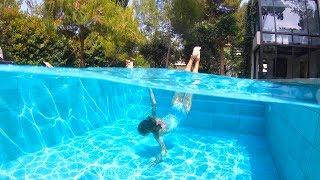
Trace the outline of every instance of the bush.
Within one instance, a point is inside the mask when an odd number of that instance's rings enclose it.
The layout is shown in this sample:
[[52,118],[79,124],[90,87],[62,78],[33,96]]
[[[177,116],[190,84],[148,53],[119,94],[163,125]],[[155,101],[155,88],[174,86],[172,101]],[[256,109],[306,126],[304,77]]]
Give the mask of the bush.
[[62,36],[59,36],[54,30],[47,28],[46,23],[39,18],[31,16],[27,16],[21,13],[13,8],[4,8],[2,12],[2,16],[0,17],[0,21],[3,26],[0,32],[0,45],[4,51],[4,55],[6,60],[11,60],[18,64],[23,64],[40,65],[45,61],[49,62],[55,66],[63,66],[72,65],[74,57],[70,49],[71,49],[68,40]]

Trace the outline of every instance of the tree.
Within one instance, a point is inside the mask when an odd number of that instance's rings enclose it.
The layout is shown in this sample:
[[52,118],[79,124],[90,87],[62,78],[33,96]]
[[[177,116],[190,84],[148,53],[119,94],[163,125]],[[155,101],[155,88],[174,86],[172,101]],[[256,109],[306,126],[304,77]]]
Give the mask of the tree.
[[144,56],[149,62],[152,67],[168,67],[172,63],[179,59],[178,55],[180,50],[179,47],[179,37],[173,33],[171,22],[171,12],[172,4],[171,0],[133,0],[133,6],[135,11],[135,15],[140,24],[140,28],[145,36],[147,37],[147,43],[141,48],[141,52]]
[[245,64],[243,60],[244,49],[248,47],[244,47],[245,33],[245,26],[246,8],[246,4],[243,4],[235,13],[237,27],[236,28],[236,36],[234,37],[232,45],[230,49],[230,54],[227,55],[230,56],[226,58],[227,60],[227,66],[228,66],[230,70],[230,74],[233,76],[240,77],[245,77]]
[[123,7],[127,7],[128,5],[129,0],[116,0],[116,4],[118,4],[118,5]]
[[[93,38],[95,36],[90,36],[93,32],[97,36],[104,51],[108,51],[107,47],[111,44],[118,47],[114,47],[114,53],[118,53],[121,48],[128,48],[127,44],[131,47],[142,42],[143,41],[143,37],[138,30],[138,24],[132,19],[133,14],[131,9],[124,9],[116,4],[119,3],[124,6],[126,1],[95,0],[94,0],[44,0],[45,10],[45,17],[53,21],[57,30],[76,43],[75,49],[77,50],[79,62],[79,66],[82,67],[86,66],[85,57],[85,42],[89,36]],[[110,44],[109,40],[113,40]],[[77,47],[79,43],[80,48]]]
[[252,49],[247,47],[252,47],[252,45],[254,33],[252,29],[253,22],[255,18],[253,16],[253,9],[255,9],[251,6],[253,6],[252,1],[249,1],[248,4],[244,5],[245,9],[246,9],[245,13],[244,22],[244,28],[245,34],[244,32],[243,49],[243,60],[245,72],[244,71],[244,76],[248,78],[250,76],[251,72],[250,73],[251,65],[251,59]]
[[205,15],[205,14],[203,6],[203,1],[201,0],[173,0],[172,4],[171,17],[171,21],[175,32],[181,35],[184,39],[188,39],[189,34],[190,35],[191,31],[195,24],[200,22],[204,19]]
[[0,31],[0,45],[3,49],[6,60],[12,60],[19,64],[26,64],[39,65],[43,63],[43,61],[47,61],[51,63],[56,66],[65,66],[69,63],[72,58],[72,52],[70,52],[70,46],[68,41],[64,37],[60,36],[54,31],[46,26],[45,22],[44,22],[38,17],[32,16],[28,16],[20,12],[20,5],[14,1],[8,4],[8,0],[1,8],[0,22],[1,26]]
[[[173,0],[172,15],[173,29],[176,33],[180,34],[184,41],[185,50],[185,54],[190,53],[192,47],[198,45],[204,47],[202,51],[204,55],[202,59],[206,58],[202,63],[202,71],[207,72],[225,74],[224,69],[226,62],[225,49],[230,43],[234,43],[238,29],[237,26],[237,21],[235,15],[235,10],[239,7],[240,1],[227,0],[223,0],[219,2],[215,0]],[[219,64],[220,68],[217,68],[217,64]]]
[[149,39],[147,43],[143,46],[142,46],[140,50],[141,52],[152,67],[166,67],[166,63],[165,59],[168,51],[168,40],[167,40],[157,32],[158,33],[151,37],[153,39]]

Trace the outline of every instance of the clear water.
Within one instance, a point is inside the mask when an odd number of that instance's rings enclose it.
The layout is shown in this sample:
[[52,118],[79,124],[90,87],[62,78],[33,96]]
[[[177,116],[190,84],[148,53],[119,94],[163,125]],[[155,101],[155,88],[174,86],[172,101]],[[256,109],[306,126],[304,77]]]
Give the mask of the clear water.
[[161,69],[141,69],[105,68],[96,68],[78,69],[62,68],[48,69],[41,67],[9,66],[0,66],[0,72],[16,72],[20,74],[27,73],[50,75],[58,77],[64,76],[105,80],[120,83],[136,85],[144,87],[169,90],[179,92],[186,92],[194,94],[199,94],[211,96],[249,100],[267,102],[289,103],[292,104],[305,105],[315,107],[320,107],[320,94],[319,90],[320,84],[320,79],[314,79],[310,84],[300,83],[298,81],[294,83],[288,83],[272,82],[233,78],[221,76],[197,73],[189,73],[184,71],[180,71]]
[[[319,84],[287,84],[256,81],[201,74],[195,74],[178,71],[172,71],[157,69],[105,69],[91,68],[82,70],[58,68],[50,69],[39,67],[13,66],[0,66],[0,82],[6,86],[0,86],[0,164],[0,178],[44,178],[49,179],[64,178],[147,179],[169,178],[212,179],[278,179],[278,174],[267,142],[264,136],[265,122],[264,114],[267,102],[319,108],[317,97]],[[148,88],[154,89],[158,104],[158,114],[161,118],[168,113],[172,96],[176,92],[193,93],[193,105],[187,120],[181,123],[178,129],[164,137],[168,148],[168,154],[161,163],[154,167],[149,166],[159,152],[159,148],[152,136],[143,137],[138,134],[136,129],[139,122],[149,114],[151,109],[148,92]]]
[[108,179],[143,179],[147,178],[162,179],[172,178],[211,179],[258,179],[262,177],[269,179],[276,179],[276,171],[264,140],[260,137],[248,135],[241,135],[239,138],[237,134],[222,132],[215,132],[189,128],[181,128],[165,137],[165,142],[168,147],[169,152],[164,161],[154,167],[150,167],[151,161],[158,155],[159,147],[152,138],[142,138],[135,133],[136,120],[125,119],[121,123],[117,123],[112,126],[103,127],[89,132],[84,135],[72,139],[60,145],[50,148],[45,148],[40,151],[22,156],[17,159],[6,164],[1,169],[0,174],[6,177],[55,179],[56,178],[68,178],[72,177],[84,179],[95,179],[99,178]]

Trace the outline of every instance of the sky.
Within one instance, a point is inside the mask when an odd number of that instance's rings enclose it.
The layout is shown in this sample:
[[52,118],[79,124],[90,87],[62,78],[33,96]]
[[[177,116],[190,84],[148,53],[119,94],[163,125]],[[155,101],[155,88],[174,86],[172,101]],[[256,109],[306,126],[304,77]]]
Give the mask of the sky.
[[241,5],[240,6],[244,5],[242,4],[248,2],[248,0],[242,0]]
[[[25,11],[27,10],[27,6],[25,2],[25,0],[24,0],[21,7],[22,10]],[[39,3],[39,4],[43,2],[43,0],[33,0],[34,2]]]

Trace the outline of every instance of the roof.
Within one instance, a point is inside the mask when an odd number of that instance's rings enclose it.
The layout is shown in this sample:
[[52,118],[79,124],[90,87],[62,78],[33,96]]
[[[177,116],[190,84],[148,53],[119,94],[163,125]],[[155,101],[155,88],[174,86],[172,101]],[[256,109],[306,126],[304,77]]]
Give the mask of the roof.
[[185,66],[186,64],[186,63],[182,61],[178,61],[173,65],[178,66]]
[[0,64],[13,64],[15,62],[11,61],[0,60]]

